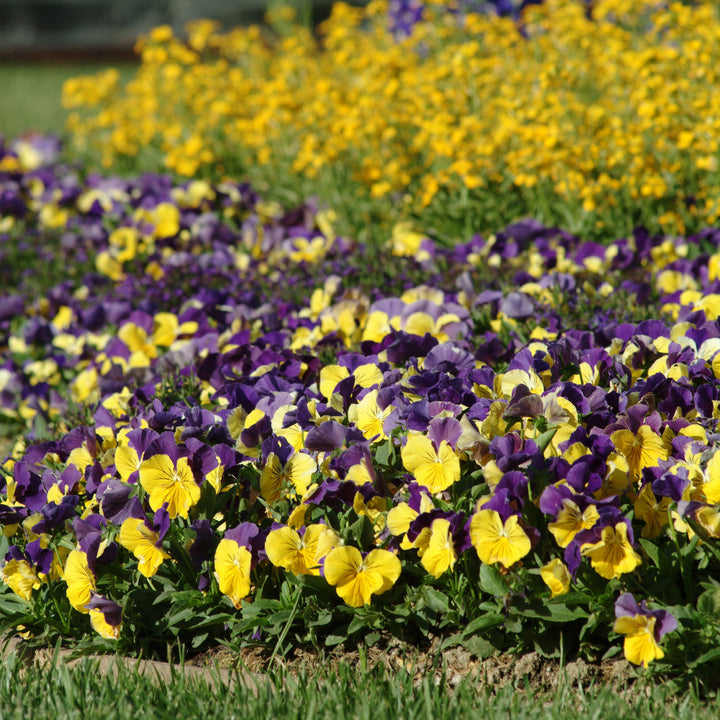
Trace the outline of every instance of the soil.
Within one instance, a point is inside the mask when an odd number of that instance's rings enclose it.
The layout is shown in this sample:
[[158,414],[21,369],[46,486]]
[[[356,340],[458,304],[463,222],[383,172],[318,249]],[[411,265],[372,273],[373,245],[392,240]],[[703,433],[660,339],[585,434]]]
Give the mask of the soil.
[[558,660],[544,657],[536,651],[517,656],[502,653],[482,660],[461,647],[441,650],[437,642],[424,649],[406,645],[392,639],[384,645],[379,644],[366,649],[362,652],[337,649],[330,652],[296,649],[289,656],[273,658],[271,650],[262,648],[247,648],[237,653],[226,648],[216,648],[187,661],[190,667],[241,669],[254,675],[259,675],[267,671],[272,663],[293,675],[322,668],[331,674],[342,665],[361,671],[383,666],[388,672],[396,672],[402,669],[412,672],[417,682],[431,674],[438,684],[444,679],[451,689],[466,679],[480,689],[495,692],[508,685],[540,695],[551,694],[561,686],[578,689],[601,685],[621,693],[633,686],[639,677],[637,670],[623,658],[590,664],[582,659],[571,660],[562,666]]
[[[219,646],[186,660],[182,668],[158,661],[108,656],[92,656],[98,663],[98,672],[116,672],[117,663],[160,680],[167,680],[179,671],[189,675],[202,677],[211,682],[220,681],[227,684],[236,679],[251,687],[261,684],[270,667],[280,668],[293,678],[319,671],[327,677],[335,675],[342,666],[358,673],[383,667],[389,674],[404,670],[413,674],[416,684],[429,676],[438,684],[444,681],[450,691],[464,681],[472,683],[477,689],[493,694],[507,686],[543,697],[550,697],[561,688],[581,692],[592,686],[606,687],[623,696],[631,690],[635,695],[641,686],[647,685],[636,668],[622,658],[588,664],[584,659],[574,659],[561,665],[557,659],[547,658],[535,651],[521,655],[498,654],[482,659],[460,646],[441,650],[439,640],[422,649],[391,638],[361,651],[336,648],[330,651],[296,648],[284,657],[274,656],[271,650],[263,647],[244,648],[238,652]],[[59,660],[51,649],[31,648],[16,637],[5,643],[1,654],[16,652],[28,668],[59,662],[70,666],[83,661],[68,650],[59,650]]]

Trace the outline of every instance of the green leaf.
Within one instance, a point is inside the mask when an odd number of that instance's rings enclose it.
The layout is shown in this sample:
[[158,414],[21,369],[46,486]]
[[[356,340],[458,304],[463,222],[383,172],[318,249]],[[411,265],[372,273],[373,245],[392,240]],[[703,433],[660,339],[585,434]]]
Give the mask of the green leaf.
[[341,644],[346,641],[347,637],[346,635],[330,634],[332,635],[327,636],[325,640],[325,646],[332,647]]
[[551,622],[557,622],[561,623],[570,622],[574,620],[585,618],[589,616],[588,612],[580,608],[571,608],[562,603],[549,603],[539,608],[528,608],[517,611],[517,614],[527,617],[547,620]]
[[369,623],[367,618],[360,615],[356,615],[352,620],[348,626],[347,631],[347,635],[349,636],[363,629],[368,627]]
[[642,537],[639,541],[640,545],[656,567],[660,568],[660,562],[659,549],[657,545],[649,540]]
[[389,466],[391,463],[391,455],[394,455],[394,449],[390,440],[387,441],[379,445],[375,451],[374,460],[380,465]]
[[535,443],[538,447],[541,453],[543,453],[549,444],[556,433],[558,428],[554,427],[546,431],[541,434],[535,439]]
[[692,518],[688,516],[684,517],[684,519],[687,524],[693,529],[696,535],[690,543],[681,550],[682,554],[686,555],[693,551],[696,548],[698,537],[704,541],[703,548],[708,550],[714,555],[716,559],[720,560],[720,550],[716,546],[715,539],[711,538],[700,524]]
[[302,574],[294,577],[294,583],[307,587],[311,590],[313,595],[317,597],[332,598],[336,598],[336,592],[334,588],[328,584],[324,577],[306,574]]
[[361,515],[350,527],[351,533],[361,549],[366,549],[372,544],[374,537],[374,532],[372,523],[367,515]]
[[488,658],[496,652],[495,646],[487,640],[477,635],[473,635],[462,642],[463,648],[477,657],[481,659]]
[[422,599],[430,609],[440,613],[446,613],[450,611],[449,599],[447,595],[430,586],[424,586],[421,593],[421,597]]
[[714,661],[720,658],[720,648],[714,648],[706,652],[696,659],[695,659],[690,663],[692,667],[705,663]]
[[596,597],[586,592],[580,591],[571,591],[559,597],[546,600],[547,604],[559,603],[567,606],[582,605],[586,606],[596,599]]
[[497,613],[488,613],[473,620],[468,624],[463,632],[463,638],[466,638],[472,635],[497,626],[503,624],[506,619],[504,616]]
[[197,648],[208,638],[208,633],[202,633],[194,636],[191,643],[193,648]]
[[482,590],[496,597],[507,597],[509,590],[506,581],[496,567],[482,563],[480,570],[480,586]]
[[334,617],[332,612],[319,612],[314,618],[310,619],[307,623],[308,627],[321,627],[329,624],[333,622]]
[[720,587],[708,590],[700,595],[697,602],[697,610],[704,615],[716,618],[720,617]]
[[171,616],[168,621],[167,626],[171,627],[180,623],[184,621],[189,620],[196,616],[195,610],[191,608],[187,608]]

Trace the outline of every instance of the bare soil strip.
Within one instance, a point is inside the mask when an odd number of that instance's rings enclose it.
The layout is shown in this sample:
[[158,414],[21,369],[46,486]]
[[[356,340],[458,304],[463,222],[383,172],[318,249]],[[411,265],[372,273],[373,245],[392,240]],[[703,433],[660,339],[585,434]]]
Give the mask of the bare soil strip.
[[347,665],[358,671],[371,670],[380,665],[393,674],[402,670],[412,673],[417,683],[430,674],[438,684],[444,679],[451,689],[467,679],[481,691],[493,693],[508,685],[537,694],[551,695],[562,687],[584,690],[592,686],[606,686],[620,694],[632,688],[639,678],[633,666],[623,659],[591,664],[579,658],[563,664],[534,652],[518,656],[503,654],[480,660],[461,647],[441,651],[432,645],[424,650],[392,640],[384,647],[370,647],[361,652],[337,650],[329,653],[297,649],[288,657],[273,656],[271,650],[264,648],[245,649],[239,653],[220,647],[190,659],[181,665],[162,661],[107,655],[76,656],[71,650],[61,649],[56,657],[55,650],[30,648],[18,638],[12,638],[5,643],[1,656],[16,652],[28,667],[40,667],[57,662],[72,668],[87,658],[97,664],[98,672],[112,674],[121,670],[134,672],[166,683],[179,675],[227,685],[234,682],[241,682],[251,689],[255,689],[267,679],[267,673],[272,667],[281,668],[292,678],[322,668],[331,674],[341,665]]

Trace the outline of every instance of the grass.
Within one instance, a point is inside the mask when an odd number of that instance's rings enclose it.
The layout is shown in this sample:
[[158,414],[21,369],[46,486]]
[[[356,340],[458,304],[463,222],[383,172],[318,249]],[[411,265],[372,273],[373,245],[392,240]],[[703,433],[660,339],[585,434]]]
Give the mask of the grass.
[[244,683],[240,672],[225,685],[217,676],[188,677],[179,670],[163,681],[119,666],[116,672],[102,673],[96,660],[85,659],[70,668],[57,661],[42,667],[28,668],[12,653],[0,666],[0,716],[2,720],[101,717],[105,720],[194,717],[233,719],[241,717],[294,719],[324,717],[348,720],[382,717],[387,720],[417,718],[480,717],[490,720],[512,717],[521,720],[574,720],[578,717],[656,720],[692,720],[715,716],[720,708],[717,700],[701,701],[693,692],[674,698],[659,686],[640,692],[618,694],[605,686],[582,690],[564,685],[552,694],[537,696],[507,685],[496,693],[481,691],[465,680],[455,687],[427,676],[417,680],[409,672],[391,673],[380,667],[363,673],[342,665],[334,673],[322,668],[293,676],[283,671],[270,671],[260,683]]
[[110,66],[117,67],[124,83],[131,77],[135,66],[132,62],[116,63],[77,63],[49,64],[27,63],[0,63],[0,86],[4,100],[0,104],[0,135],[10,138],[31,131],[61,133],[64,129],[66,114],[61,104],[62,83],[67,79],[79,75],[96,73]]

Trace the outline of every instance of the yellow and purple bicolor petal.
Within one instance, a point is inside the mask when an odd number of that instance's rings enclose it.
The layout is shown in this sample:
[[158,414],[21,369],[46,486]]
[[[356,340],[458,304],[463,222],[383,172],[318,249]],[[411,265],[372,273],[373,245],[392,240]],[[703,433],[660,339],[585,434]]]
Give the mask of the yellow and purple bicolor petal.
[[554,521],[548,524],[548,528],[555,538],[559,546],[563,548],[567,547],[579,531],[592,528],[599,518],[599,514],[594,504],[586,504],[585,508],[581,510],[577,502],[569,498],[564,498]]
[[449,520],[445,518],[436,518],[429,527],[429,534],[421,542],[423,546],[419,551],[422,566],[434,577],[438,578],[448,570],[452,571],[458,556],[453,539],[453,528]]
[[122,620],[122,608],[116,603],[106,598],[99,595],[93,595],[89,603],[87,604],[91,625],[95,631],[105,639],[116,640],[119,638]]
[[604,578],[611,579],[632,571],[641,563],[641,559],[632,546],[632,538],[626,521],[622,520],[612,525],[606,525],[600,532],[600,538],[597,542],[581,544],[581,554],[590,558],[593,568]]
[[638,478],[645,467],[657,466],[660,460],[667,460],[669,452],[669,444],[648,425],[640,425],[635,434],[629,429],[621,429],[616,431],[611,435],[611,439],[620,454],[624,456],[627,462],[630,473],[634,478]]
[[160,535],[150,527],[145,519],[130,517],[122,523],[118,537],[119,543],[131,552],[138,560],[138,569],[145,577],[151,577],[156,574],[163,560],[171,556],[160,547]]
[[614,632],[625,635],[624,646],[624,653],[627,660],[633,664],[646,666],[652,661],[664,657],[664,652],[659,644],[661,637],[677,628],[677,620],[668,612],[664,610],[649,610],[643,600],[639,605],[631,593],[625,593],[618,598],[615,604],[615,610],[616,620],[613,627]]
[[6,557],[6,562],[0,570],[0,577],[4,584],[8,585],[13,591],[17,595],[27,601],[31,600],[33,590],[39,589],[41,585],[41,581],[35,568],[30,562],[28,557],[17,547],[13,546]]
[[545,584],[550,588],[552,597],[562,595],[568,592],[571,580],[571,575],[567,566],[559,558],[555,558],[542,567],[540,571],[541,577]]
[[260,489],[263,499],[270,503],[275,502],[285,495],[293,494],[301,496],[305,495],[312,481],[312,477],[317,468],[317,463],[313,457],[303,452],[294,452],[285,459],[274,452],[269,454],[266,462],[261,472],[260,483]]

